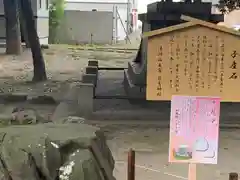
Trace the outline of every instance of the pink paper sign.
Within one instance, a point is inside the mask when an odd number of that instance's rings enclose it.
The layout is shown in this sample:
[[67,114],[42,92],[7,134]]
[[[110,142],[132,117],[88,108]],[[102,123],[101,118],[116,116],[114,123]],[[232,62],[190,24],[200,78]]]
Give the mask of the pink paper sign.
[[218,150],[219,123],[220,109],[220,98],[214,97],[206,97],[184,96],[172,96],[171,109],[170,131],[169,154],[169,162],[201,163],[210,164],[217,164]]

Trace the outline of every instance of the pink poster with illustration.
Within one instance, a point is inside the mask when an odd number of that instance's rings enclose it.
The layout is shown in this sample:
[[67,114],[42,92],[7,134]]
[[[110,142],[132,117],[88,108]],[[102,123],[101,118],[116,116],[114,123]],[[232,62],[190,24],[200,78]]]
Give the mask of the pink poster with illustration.
[[220,98],[216,97],[209,97],[187,96],[172,96],[171,109],[170,131],[169,154],[169,162],[201,163],[208,164],[217,164],[218,150],[219,123],[220,109]]

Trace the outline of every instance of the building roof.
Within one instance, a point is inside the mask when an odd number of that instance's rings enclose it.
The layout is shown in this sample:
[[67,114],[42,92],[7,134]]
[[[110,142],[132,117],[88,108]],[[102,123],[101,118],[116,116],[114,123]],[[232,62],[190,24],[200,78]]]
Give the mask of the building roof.
[[206,27],[219,31],[230,34],[240,37],[240,32],[236,31],[232,29],[221,26],[219,26],[215,24],[198,19],[183,15],[181,17],[182,20],[187,21],[187,22],[172,26],[156,30],[143,33],[143,37],[152,37],[158,35],[160,35],[166,33],[172,32],[174,31],[183,29],[196,26],[198,25]]

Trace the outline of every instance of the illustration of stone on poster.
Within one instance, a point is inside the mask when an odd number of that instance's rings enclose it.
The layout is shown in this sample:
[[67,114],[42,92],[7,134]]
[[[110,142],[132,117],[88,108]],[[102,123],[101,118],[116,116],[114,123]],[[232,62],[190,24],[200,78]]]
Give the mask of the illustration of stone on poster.
[[185,96],[172,96],[171,109],[170,131],[169,154],[169,162],[197,163],[212,164],[217,164],[218,150],[219,126],[220,104],[220,98],[216,97]]

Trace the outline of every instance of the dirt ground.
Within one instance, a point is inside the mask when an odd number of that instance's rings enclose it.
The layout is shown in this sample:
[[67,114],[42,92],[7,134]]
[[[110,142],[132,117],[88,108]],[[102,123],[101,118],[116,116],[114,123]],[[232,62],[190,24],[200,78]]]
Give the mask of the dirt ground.
[[[6,93],[17,94],[27,94],[31,97],[46,95],[52,96],[55,100],[60,101],[64,96],[70,84],[72,83],[81,81],[81,77],[85,67],[87,66],[88,60],[95,59],[99,60],[99,66],[110,67],[127,67],[127,62],[132,60],[135,56],[137,50],[132,50],[127,53],[120,52],[115,52],[114,47],[112,52],[105,52],[102,50],[95,51],[89,50],[81,50],[83,48],[69,47],[62,45],[52,46],[48,49],[43,50],[43,52],[48,79],[46,82],[32,84],[31,81],[33,74],[32,75],[33,70],[31,53],[28,49],[24,51],[21,56],[8,56],[4,55],[5,49],[0,47],[0,96]],[[45,106],[41,106],[33,107],[42,113],[50,115],[54,109],[54,104],[53,107],[46,108]],[[16,104],[1,105],[1,114],[10,109]],[[107,47],[108,50],[111,47]]]
[[[93,51],[80,50],[75,48],[70,49],[65,46],[55,46],[43,51],[49,80],[43,83],[33,84],[29,83],[32,77],[32,61],[30,52],[26,51],[19,57],[13,56],[4,56],[4,49],[0,49],[0,94],[8,92],[13,93],[27,93],[33,96],[47,94],[52,96],[60,100],[64,93],[68,84],[75,82],[80,81],[83,70],[86,66],[88,60],[93,59],[99,60],[100,66],[108,66],[127,67],[127,62],[133,60],[137,51],[132,50],[132,53]],[[92,121],[88,123],[102,127],[107,136],[109,145],[116,161],[115,175],[118,180],[122,180],[127,179],[127,153],[130,148],[136,149],[136,180],[168,180],[187,179],[187,164],[168,164],[168,129],[161,124],[160,121],[149,122],[148,120],[139,122],[134,121]],[[236,172],[240,171],[239,160],[238,155],[240,151],[240,145],[238,144],[240,139],[240,130],[236,129],[221,129],[220,136],[219,161],[217,165],[197,165],[198,179],[203,179],[227,180],[229,172]],[[39,106],[34,106],[42,115],[51,114],[54,110],[55,106]],[[15,104],[9,104],[7,105],[1,104],[0,113],[4,113],[11,106],[15,106]],[[117,83],[119,86],[123,73],[112,75],[118,78]],[[113,108],[111,104],[106,106],[107,102],[103,100],[101,108],[105,104],[104,109]],[[118,103],[118,109],[126,106],[124,104]],[[109,82],[103,84],[102,92],[105,92],[104,89]],[[105,72],[101,72],[103,76],[107,76]],[[110,87],[113,89],[116,87]]]
[[[168,129],[161,126],[157,122],[149,124],[148,122],[139,124],[135,122],[125,122],[113,123],[110,122],[101,124],[107,135],[109,145],[114,155],[116,162],[115,175],[118,180],[127,179],[127,153],[130,148],[134,149],[136,152],[136,180],[168,180],[187,179],[188,168],[188,164],[172,164],[168,163],[168,139],[169,133]],[[205,165],[201,164],[197,165],[197,179],[200,180],[212,179],[219,180],[227,180],[229,172],[239,172],[240,170],[238,158],[240,147],[238,144],[240,139],[240,130],[226,129],[220,131],[220,136],[218,160],[218,165]]]

